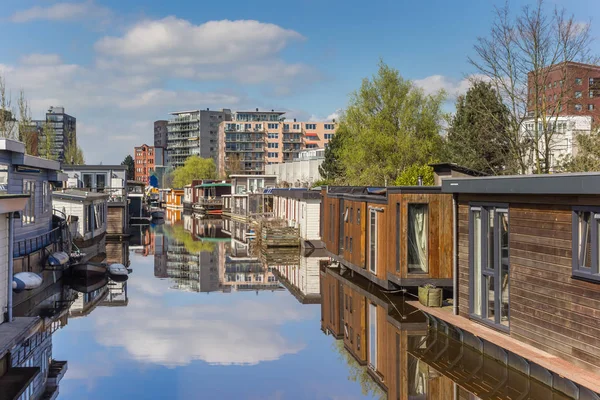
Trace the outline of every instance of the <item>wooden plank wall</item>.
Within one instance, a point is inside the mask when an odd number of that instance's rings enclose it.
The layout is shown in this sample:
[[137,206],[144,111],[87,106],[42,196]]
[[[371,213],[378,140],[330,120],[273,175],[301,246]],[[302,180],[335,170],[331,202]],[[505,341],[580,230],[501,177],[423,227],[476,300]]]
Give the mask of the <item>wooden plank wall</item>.
[[[339,225],[339,199],[328,197],[326,192],[323,190],[323,198],[322,198],[324,210],[323,220],[323,235],[322,239],[327,250],[332,253],[338,255]],[[333,219],[333,241],[332,238],[331,226],[332,221]],[[331,211],[331,206],[333,206],[333,214]]]
[[123,225],[124,227],[124,217],[125,207],[108,207],[107,230],[107,234],[123,234],[124,232]]
[[330,330],[336,337],[343,334],[343,328],[340,319],[340,314],[341,300],[339,295],[340,293],[340,282],[330,274],[323,270],[321,271],[321,298],[324,305],[323,309],[322,322],[324,330]]
[[367,341],[366,328],[366,298],[348,286],[343,285],[344,298],[341,303],[343,307],[344,318],[344,322],[347,326],[349,334],[347,338],[344,334],[344,343],[346,348],[362,365],[367,362],[366,354],[367,355],[366,348]]
[[[552,197],[499,197],[493,201],[510,203],[509,212],[510,282],[509,286],[510,308],[510,336],[600,374],[600,283],[594,283],[572,278],[572,205],[599,206],[599,197],[576,196]],[[462,315],[468,314],[468,201],[478,199],[471,197],[461,198],[459,222],[460,310]]]

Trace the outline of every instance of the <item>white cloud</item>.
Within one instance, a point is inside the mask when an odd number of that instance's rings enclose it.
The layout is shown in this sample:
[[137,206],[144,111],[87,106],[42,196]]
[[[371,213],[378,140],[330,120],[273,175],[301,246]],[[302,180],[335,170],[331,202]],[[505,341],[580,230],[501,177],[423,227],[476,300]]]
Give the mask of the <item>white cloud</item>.
[[20,63],[27,65],[57,65],[62,63],[61,55],[56,54],[47,54],[33,53],[35,54],[30,54],[22,57]]
[[441,75],[433,75],[422,79],[414,80],[413,83],[417,86],[423,89],[426,94],[434,94],[441,90],[445,91],[450,99],[454,99],[460,95],[465,94],[470,87],[474,79],[485,79],[485,77],[478,75],[472,75],[460,80]]
[[11,22],[20,23],[29,22],[38,20],[67,21],[84,19],[105,19],[110,17],[111,13],[109,9],[99,6],[92,0],[82,2],[66,2],[56,3],[47,7],[37,6],[24,10],[18,11],[10,17]]

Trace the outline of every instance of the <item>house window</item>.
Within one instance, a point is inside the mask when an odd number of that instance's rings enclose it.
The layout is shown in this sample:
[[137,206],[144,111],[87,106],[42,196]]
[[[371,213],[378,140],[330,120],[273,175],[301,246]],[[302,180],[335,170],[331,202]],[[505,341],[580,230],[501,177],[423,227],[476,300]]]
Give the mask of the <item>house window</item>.
[[[83,187],[86,188],[92,188],[93,186],[93,175],[91,174],[84,174],[82,175],[83,179]],[[138,162],[140,161],[139,159]]]
[[575,78],[575,85],[582,85],[582,78]]
[[35,223],[35,206],[36,202],[35,195],[35,190],[36,182],[32,180],[23,180],[23,194],[29,194],[30,196],[27,202],[23,211],[22,223],[25,225]]
[[354,211],[352,206],[350,209],[349,216],[349,221],[347,222],[352,223],[353,223],[353,215]]
[[106,219],[105,203],[100,203],[95,205],[94,209],[95,213],[95,225],[94,229],[98,229],[104,226]]
[[593,90],[589,90],[589,98],[593,98],[594,96],[594,92]]
[[374,370],[377,370],[377,307],[374,303],[369,303],[369,335],[368,339],[369,345],[369,355],[368,359],[369,367]]
[[50,189],[50,185],[48,181],[44,181],[42,184],[42,192],[43,210],[44,214],[50,210],[52,203],[51,193]]
[[582,96],[582,92],[580,91],[575,91],[574,97],[577,98],[581,98]]
[[330,240],[333,244],[334,240],[334,233],[335,219],[334,221],[335,212],[334,205],[332,204],[330,204]]
[[582,105],[580,104],[575,104],[574,108],[576,112],[577,111],[582,111]]
[[370,210],[369,243],[369,269],[372,273],[376,273],[377,261],[377,251],[378,247],[377,240],[377,212],[374,208]]
[[8,174],[9,166],[7,165],[0,164],[0,192],[2,193],[6,193],[8,189]]
[[428,273],[428,204],[408,204],[407,246],[408,250],[408,273]]
[[595,107],[594,108],[594,104],[588,104],[588,111],[593,111]]
[[349,239],[349,252],[352,253],[353,249],[353,241],[351,236]]
[[356,223],[360,225],[361,221],[361,210],[359,209],[357,209],[357,218]]
[[485,322],[505,329],[509,328],[509,267],[510,263],[509,254],[509,229],[508,208],[504,205],[483,205],[471,207],[469,232],[470,232],[469,242],[471,291],[471,301],[470,308],[472,316]]
[[86,214],[86,233],[88,232],[92,232],[94,229],[94,207],[92,204],[85,206]]
[[572,270],[573,276],[598,281],[600,281],[599,261],[599,239],[598,228],[600,221],[600,208],[578,208],[573,210],[573,230],[572,252],[573,256],[572,265]]
[[305,127],[305,129],[310,130],[315,130],[316,128],[316,124],[306,124]]

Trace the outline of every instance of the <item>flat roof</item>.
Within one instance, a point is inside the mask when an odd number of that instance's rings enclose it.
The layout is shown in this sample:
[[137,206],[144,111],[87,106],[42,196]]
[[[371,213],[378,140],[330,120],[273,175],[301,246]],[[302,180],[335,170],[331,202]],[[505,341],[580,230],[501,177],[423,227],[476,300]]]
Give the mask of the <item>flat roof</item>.
[[74,171],[81,170],[106,170],[110,169],[117,170],[127,170],[128,168],[127,166],[119,165],[65,165],[61,168],[64,170]]
[[306,199],[320,199],[321,195],[320,191],[305,189],[307,188],[272,188],[271,192],[274,196],[278,196],[287,198]]
[[271,174],[273,175],[261,175],[243,174],[236,174],[234,175],[230,175],[230,178],[244,177],[257,178],[277,178],[277,175]]
[[72,199],[73,200],[90,200],[107,199],[110,195],[107,193],[90,192],[82,190],[76,189],[67,189],[63,191],[57,191],[52,193],[53,197],[61,198],[68,200]]
[[195,188],[217,187],[231,187],[231,183],[205,183],[197,185],[196,184]]
[[327,186],[327,195],[330,197],[335,197],[352,198],[358,200],[372,201],[387,202],[387,194],[399,194],[403,193],[408,194],[431,193],[441,193],[441,186],[408,186],[386,187],[356,186]]
[[482,177],[444,178],[442,182],[442,191],[446,193],[498,194],[548,195],[595,195],[600,194],[600,173],[595,171],[590,173],[572,173],[537,175],[519,175]]
[[[235,114],[282,114],[280,115],[285,114],[285,111],[262,111],[251,110],[253,111],[235,111]],[[267,121],[262,121],[265,122],[269,122]]]

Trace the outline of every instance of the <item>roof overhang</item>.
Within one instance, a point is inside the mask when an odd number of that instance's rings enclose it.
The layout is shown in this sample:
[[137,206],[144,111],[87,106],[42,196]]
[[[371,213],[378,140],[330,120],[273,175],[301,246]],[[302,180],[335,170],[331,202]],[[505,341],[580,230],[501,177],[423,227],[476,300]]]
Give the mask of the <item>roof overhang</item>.
[[27,194],[0,194],[0,214],[9,213],[23,210],[30,196]]

